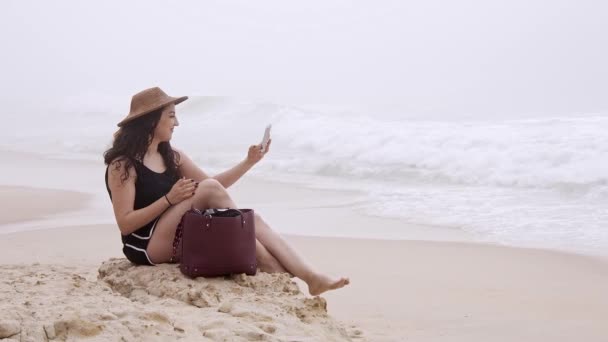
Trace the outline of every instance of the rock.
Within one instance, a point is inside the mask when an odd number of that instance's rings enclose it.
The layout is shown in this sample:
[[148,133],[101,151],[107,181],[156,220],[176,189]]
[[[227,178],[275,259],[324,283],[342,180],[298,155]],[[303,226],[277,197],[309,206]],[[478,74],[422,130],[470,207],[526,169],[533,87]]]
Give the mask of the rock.
[[226,313],[230,313],[232,309],[233,305],[232,302],[227,301],[222,303],[221,303],[218,309],[219,312]]
[[15,320],[7,320],[0,322],[0,338],[8,338],[15,335],[19,334],[21,332],[21,328],[19,322]]

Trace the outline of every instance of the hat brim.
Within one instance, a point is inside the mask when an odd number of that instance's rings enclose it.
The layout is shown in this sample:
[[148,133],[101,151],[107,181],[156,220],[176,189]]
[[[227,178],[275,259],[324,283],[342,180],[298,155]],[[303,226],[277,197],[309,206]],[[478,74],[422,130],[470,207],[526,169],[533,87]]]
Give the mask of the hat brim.
[[152,107],[148,108],[144,111],[137,113],[129,115],[124,119],[117,124],[118,127],[122,127],[127,123],[132,121],[149,113],[159,109],[170,104],[174,104],[176,105],[181,103],[188,99],[188,95],[176,98],[172,97],[167,100]]

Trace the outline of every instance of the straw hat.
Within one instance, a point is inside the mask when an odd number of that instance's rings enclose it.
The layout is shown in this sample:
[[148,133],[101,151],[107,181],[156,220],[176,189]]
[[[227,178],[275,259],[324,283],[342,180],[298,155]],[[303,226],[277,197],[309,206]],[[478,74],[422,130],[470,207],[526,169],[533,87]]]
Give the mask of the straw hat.
[[172,103],[177,105],[189,98],[186,96],[178,97],[178,98],[169,96],[158,87],[154,87],[142,91],[136,94],[132,97],[129,114],[122,121],[117,124],[118,127],[122,127],[127,123],[135,119]]

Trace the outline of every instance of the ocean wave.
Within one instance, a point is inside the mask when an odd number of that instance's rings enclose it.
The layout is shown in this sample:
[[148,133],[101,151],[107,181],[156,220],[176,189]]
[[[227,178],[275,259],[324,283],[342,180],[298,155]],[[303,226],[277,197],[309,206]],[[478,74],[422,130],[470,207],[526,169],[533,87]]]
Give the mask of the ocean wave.
[[[457,184],[525,188],[550,188],[571,191],[607,187],[608,181],[608,134],[608,117],[599,115],[568,118],[553,118],[549,117],[508,120],[425,121],[422,117],[414,120],[385,115],[380,111],[355,112],[351,109],[340,110],[334,107],[311,109],[259,101],[242,100],[225,97],[194,97],[179,110],[181,124],[176,130],[173,144],[182,147],[199,161],[218,163],[225,155],[227,166],[233,157],[242,155],[248,145],[260,141],[265,124],[273,123],[273,153],[261,167],[271,171],[308,174],[353,179],[374,179],[383,182]],[[69,111],[54,113],[52,122],[43,119],[47,114],[39,114],[40,118],[25,116],[23,124],[28,130],[8,132],[3,138],[2,145],[40,151],[87,153],[100,155],[110,142],[116,123],[124,114],[95,112],[77,113]]]
[[515,187],[565,188],[604,186],[608,183],[608,163],[602,162],[608,158],[608,118],[598,116],[572,119],[554,118],[485,122],[432,122],[397,120],[383,120],[381,114],[364,116],[329,115],[325,113],[307,112],[287,107],[275,107],[270,111],[249,111],[247,120],[253,122],[272,121],[275,149],[281,154],[273,159],[273,169],[338,177],[369,178],[397,182],[428,182]]

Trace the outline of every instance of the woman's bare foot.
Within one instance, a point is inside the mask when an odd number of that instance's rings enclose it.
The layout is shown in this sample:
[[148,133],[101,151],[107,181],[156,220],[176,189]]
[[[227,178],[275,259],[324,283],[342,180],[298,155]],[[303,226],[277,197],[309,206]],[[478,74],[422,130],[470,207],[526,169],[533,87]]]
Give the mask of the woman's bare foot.
[[350,283],[349,278],[342,277],[337,279],[331,278],[325,275],[317,274],[312,277],[310,282],[307,283],[309,288],[309,293],[314,296],[320,295],[320,294],[329,290],[333,290],[341,288]]

